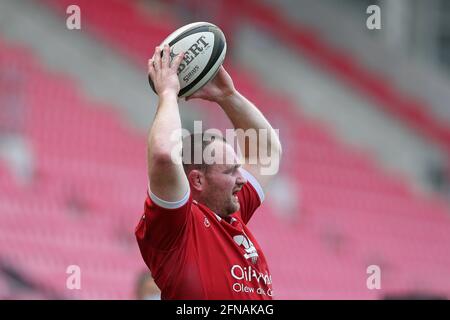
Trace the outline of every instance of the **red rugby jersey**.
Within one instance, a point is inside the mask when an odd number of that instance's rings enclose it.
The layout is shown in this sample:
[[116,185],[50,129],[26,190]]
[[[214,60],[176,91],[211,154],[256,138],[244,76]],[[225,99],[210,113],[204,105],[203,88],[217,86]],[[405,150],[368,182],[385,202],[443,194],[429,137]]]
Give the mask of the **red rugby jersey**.
[[243,175],[248,181],[238,194],[240,210],[226,219],[221,218],[204,205],[196,202],[189,193],[178,203],[165,202],[152,194],[145,200],[145,211],[136,229],[136,236],[143,259],[151,271],[156,283],[161,290],[161,299],[273,299],[272,279],[262,250],[246,225],[263,200],[264,195],[261,187],[253,176],[241,168]]

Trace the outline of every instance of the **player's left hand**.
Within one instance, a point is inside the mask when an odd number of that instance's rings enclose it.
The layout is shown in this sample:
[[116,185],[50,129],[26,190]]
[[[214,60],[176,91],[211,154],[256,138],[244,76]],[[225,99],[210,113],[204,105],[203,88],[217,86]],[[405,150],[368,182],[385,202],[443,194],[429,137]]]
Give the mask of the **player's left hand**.
[[185,98],[186,101],[197,98],[219,103],[236,92],[231,76],[227,72],[223,66],[221,66],[216,76],[203,87],[199,90],[193,94]]

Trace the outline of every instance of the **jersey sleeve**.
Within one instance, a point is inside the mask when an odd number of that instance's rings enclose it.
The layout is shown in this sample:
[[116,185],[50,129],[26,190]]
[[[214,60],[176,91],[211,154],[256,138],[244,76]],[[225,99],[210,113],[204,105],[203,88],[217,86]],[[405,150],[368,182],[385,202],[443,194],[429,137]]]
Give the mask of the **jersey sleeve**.
[[158,250],[167,251],[177,248],[180,244],[185,236],[189,218],[191,213],[192,197],[189,190],[181,200],[176,202],[168,202],[158,198],[148,188],[147,197],[144,206],[144,212],[136,228],[135,233],[141,252],[145,258],[144,254],[150,249],[154,249]]
[[253,215],[256,209],[261,205],[264,200],[265,195],[263,190],[261,186],[254,176],[243,168],[240,168],[242,176],[247,180],[247,182],[238,194],[238,197],[240,205],[240,210],[241,217],[244,223],[247,224]]

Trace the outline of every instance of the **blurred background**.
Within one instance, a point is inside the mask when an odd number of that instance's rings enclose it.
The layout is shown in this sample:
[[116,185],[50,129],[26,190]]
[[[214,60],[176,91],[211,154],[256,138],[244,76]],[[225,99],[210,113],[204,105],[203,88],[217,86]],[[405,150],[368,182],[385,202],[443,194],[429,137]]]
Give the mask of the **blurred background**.
[[[440,0],[394,0],[374,1],[352,0],[220,0],[214,1],[192,0],[0,0],[0,299],[149,299],[143,287],[152,287],[133,234],[142,212],[146,194],[146,134],[154,116],[157,98],[147,84],[146,64],[156,45],[177,28],[193,21],[210,21],[223,29],[229,43],[225,64],[239,90],[255,103],[279,132],[284,149],[284,163],[261,208],[249,224],[269,261],[277,299],[335,299],[450,298],[450,1]],[[232,126],[216,105],[194,101],[180,104],[184,127],[191,129],[195,120],[204,120],[203,127],[227,128]],[[373,3],[381,8],[381,29],[368,30],[366,8]],[[81,9],[81,30],[68,30],[66,7],[75,4]],[[67,289],[68,266],[80,266],[82,289]],[[368,266],[381,267],[381,289],[367,289]]]

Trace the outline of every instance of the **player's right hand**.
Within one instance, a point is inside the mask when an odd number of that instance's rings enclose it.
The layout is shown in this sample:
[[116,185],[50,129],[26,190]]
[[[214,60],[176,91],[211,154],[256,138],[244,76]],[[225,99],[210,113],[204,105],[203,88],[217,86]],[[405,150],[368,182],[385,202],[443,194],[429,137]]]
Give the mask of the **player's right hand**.
[[[170,55],[170,49],[168,45],[165,45],[162,50],[160,47],[156,47],[153,57],[148,61],[148,73],[154,85],[156,93],[161,97],[167,94],[174,94],[177,96],[180,89],[180,85],[177,73],[178,68],[184,56],[183,52],[177,55],[171,62]],[[164,52],[163,53],[161,58],[161,51]]]

